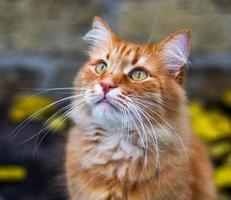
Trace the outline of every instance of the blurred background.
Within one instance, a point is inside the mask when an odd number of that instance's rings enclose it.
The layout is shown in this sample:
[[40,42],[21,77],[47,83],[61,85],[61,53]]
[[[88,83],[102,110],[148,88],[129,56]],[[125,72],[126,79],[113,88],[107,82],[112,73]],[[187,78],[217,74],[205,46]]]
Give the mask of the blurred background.
[[[86,58],[84,51],[87,49],[81,38],[90,28],[92,20],[95,15],[102,16],[121,37],[141,43],[146,43],[149,39],[153,42],[160,42],[166,35],[183,28],[191,29],[192,35],[192,52],[190,57],[191,65],[187,71],[186,86],[193,128],[207,145],[216,170],[214,176],[219,193],[220,200],[231,199],[231,60],[231,0],[136,0],[16,0],[0,0],[0,7],[0,200],[67,200],[65,182],[63,177],[64,149],[66,135],[65,133],[70,123],[65,118],[65,109],[69,103],[68,99],[60,100],[69,96],[71,91],[65,87],[71,87],[74,76]],[[64,88],[59,90],[54,90],[50,88]]]

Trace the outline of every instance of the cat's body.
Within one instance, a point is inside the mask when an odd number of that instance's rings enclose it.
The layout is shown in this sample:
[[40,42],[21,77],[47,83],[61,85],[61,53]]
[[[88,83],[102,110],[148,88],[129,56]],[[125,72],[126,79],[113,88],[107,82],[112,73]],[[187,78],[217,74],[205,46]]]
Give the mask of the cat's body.
[[[152,163],[146,170],[143,169],[142,160],[140,161],[132,162],[132,157],[137,155],[130,154],[128,159],[120,155],[124,152],[126,156],[126,151],[121,151],[119,146],[113,146],[109,149],[106,150],[105,155],[102,154],[97,163],[95,159],[96,153],[90,153],[90,149],[98,148],[97,142],[91,141],[81,141],[83,130],[77,127],[72,129],[69,137],[67,155],[67,169],[68,185],[71,199],[75,200],[94,200],[98,199],[107,200],[189,200],[210,200],[215,199],[214,186],[212,180],[212,173],[211,168],[206,151],[195,137],[193,137],[190,149],[190,160],[186,161],[181,159],[177,159],[177,155],[166,155],[161,163],[162,169],[157,173],[154,172],[154,168]],[[82,162],[86,164],[86,168],[82,166]]]
[[67,143],[66,160],[66,176],[71,200],[209,200],[215,200],[215,189],[212,179],[212,169],[206,151],[197,138],[192,134],[188,120],[188,115],[185,96],[182,86],[183,78],[182,66],[188,57],[190,46],[190,36],[187,30],[183,30],[169,37],[158,45],[139,45],[121,40],[116,37],[102,19],[96,18],[93,24],[93,29],[86,35],[91,44],[90,59],[81,70],[76,79],[75,85],[79,92],[74,103],[75,107],[71,116],[76,124],[70,131]]

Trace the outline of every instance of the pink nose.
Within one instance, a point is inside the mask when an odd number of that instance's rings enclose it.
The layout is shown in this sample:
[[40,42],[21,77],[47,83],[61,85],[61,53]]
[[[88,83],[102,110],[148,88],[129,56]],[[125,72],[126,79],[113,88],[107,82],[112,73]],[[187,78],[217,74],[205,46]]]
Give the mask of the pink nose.
[[111,82],[113,81],[107,80],[100,80],[99,82],[103,89],[103,91],[105,94],[109,92],[110,90],[110,89],[118,87],[116,86]]

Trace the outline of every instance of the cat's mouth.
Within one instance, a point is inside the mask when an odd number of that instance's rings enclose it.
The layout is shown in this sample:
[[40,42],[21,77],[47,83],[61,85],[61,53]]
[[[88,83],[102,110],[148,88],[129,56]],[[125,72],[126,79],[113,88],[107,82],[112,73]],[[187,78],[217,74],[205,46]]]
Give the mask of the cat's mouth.
[[111,108],[117,111],[118,111],[120,110],[116,107],[118,106],[116,106],[109,100],[105,97],[100,100],[96,102],[96,106],[100,105],[110,109]]

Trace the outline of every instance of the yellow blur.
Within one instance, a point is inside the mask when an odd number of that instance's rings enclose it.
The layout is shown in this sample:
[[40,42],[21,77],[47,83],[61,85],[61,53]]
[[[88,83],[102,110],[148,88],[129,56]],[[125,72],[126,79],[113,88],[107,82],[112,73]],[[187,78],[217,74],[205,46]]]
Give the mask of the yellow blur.
[[6,182],[11,181],[9,182],[16,181],[24,181],[27,177],[27,172],[26,168],[22,167],[23,166],[11,165],[3,165],[5,166],[0,166],[0,182]]
[[45,96],[39,95],[33,96],[25,94],[23,95],[17,96],[14,100],[12,106],[9,111],[9,117],[12,121],[17,123],[21,122],[29,117],[33,118],[33,120],[43,120],[46,116],[55,111],[56,108],[53,102],[52,98]]

